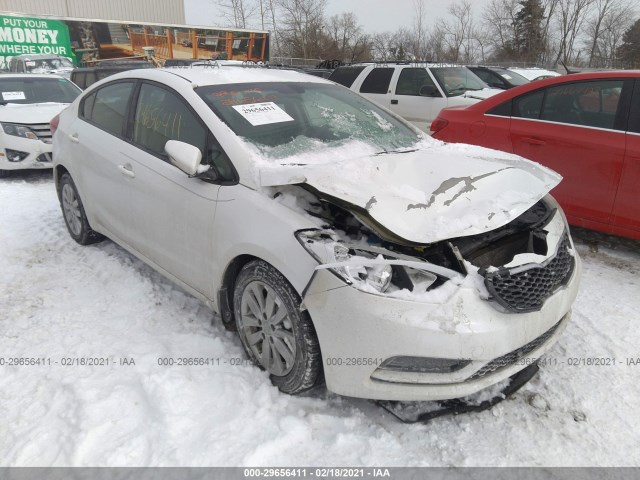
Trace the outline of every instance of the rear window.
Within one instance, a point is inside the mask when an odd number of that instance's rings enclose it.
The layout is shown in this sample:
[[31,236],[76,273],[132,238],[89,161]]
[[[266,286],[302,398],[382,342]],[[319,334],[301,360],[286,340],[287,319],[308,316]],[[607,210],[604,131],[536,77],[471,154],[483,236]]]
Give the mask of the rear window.
[[374,68],[364,80],[360,89],[360,93],[381,94],[388,94],[390,82],[394,72],[394,68]]
[[364,70],[365,66],[360,66],[358,67],[340,67],[332,72],[328,79],[349,88],[354,82],[360,73]]

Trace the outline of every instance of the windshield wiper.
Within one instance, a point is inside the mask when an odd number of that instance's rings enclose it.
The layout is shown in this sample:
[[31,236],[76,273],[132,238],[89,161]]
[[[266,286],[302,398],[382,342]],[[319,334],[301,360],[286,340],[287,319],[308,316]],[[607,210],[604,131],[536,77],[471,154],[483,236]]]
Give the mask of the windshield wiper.
[[409,148],[405,149],[385,150],[376,153],[373,155],[393,154],[400,154],[414,152],[418,150],[418,148]]

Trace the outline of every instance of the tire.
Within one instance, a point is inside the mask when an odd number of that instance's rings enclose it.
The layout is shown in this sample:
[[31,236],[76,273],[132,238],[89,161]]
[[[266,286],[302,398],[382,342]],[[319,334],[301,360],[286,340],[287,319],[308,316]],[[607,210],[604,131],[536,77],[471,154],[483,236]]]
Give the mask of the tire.
[[87,245],[98,242],[104,239],[102,235],[91,229],[81,200],[78,193],[75,185],[71,177],[68,173],[64,173],[61,177],[59,185],[59,198],[62,211],[66,226],[70,235],[75,241],[81,245]]
[[272,382],[281,391],[288,394],[298,394],[314,386],[322,377],[322,363],[319,344],[309,313],[300,309],[301,298],[281,273],[268,263],[260,260],[250,262],[243,267],[237,276],[234,288],[233,305],[234,316],[238,334],[249,359],[269,373]]

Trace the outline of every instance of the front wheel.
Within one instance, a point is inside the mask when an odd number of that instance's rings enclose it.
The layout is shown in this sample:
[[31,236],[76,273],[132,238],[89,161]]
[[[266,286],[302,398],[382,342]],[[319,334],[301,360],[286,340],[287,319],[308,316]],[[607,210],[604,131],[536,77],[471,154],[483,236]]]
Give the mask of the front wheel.
[[70,235],[76,242],[82,245],[87,245],[101,241],[104,237],[98,233],[91,229],[81,200],[78,193],[75,185],[71,177],[68,173],[64,173],[61,177],[60,182],[60,202],[65,222]]
[[247,263],[241,270],[236,280],[233,299],[234,315],[238,333],[244,348],[251,360],[269,373],[272,383],[285,393],[296,394],[313,387],[322,375],[320,347],[309,313],[300,310],[301,298],[281,273],[268,263],[259,260]]

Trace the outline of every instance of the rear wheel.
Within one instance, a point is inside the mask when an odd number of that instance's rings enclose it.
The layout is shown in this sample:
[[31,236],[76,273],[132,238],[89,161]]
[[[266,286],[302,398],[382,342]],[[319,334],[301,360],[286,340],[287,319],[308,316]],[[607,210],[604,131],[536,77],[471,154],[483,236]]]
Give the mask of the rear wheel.
[[233,300],[235,321],[240,339],[247,354],[252,361],[270,373],[272,382],[284,393],[297,394],[314,386],[322,374],[320,349],[315,330],[309,315],[306,311],[300,311],[300,297],[281,273],[265,261],[256,260],[249,263],[242,268],[236,280]]
[[104,237],[98,233],[91,229],[85,213],[83,205],[71,176],[65,172],[60,179],[60,202],[65,222],[70,235],[78,243],[82,245],[87,245],[101,241]]

